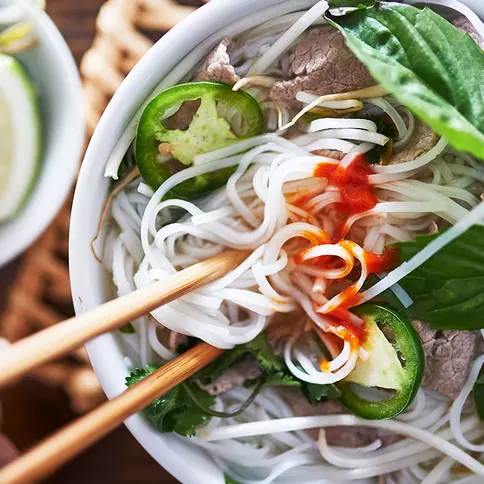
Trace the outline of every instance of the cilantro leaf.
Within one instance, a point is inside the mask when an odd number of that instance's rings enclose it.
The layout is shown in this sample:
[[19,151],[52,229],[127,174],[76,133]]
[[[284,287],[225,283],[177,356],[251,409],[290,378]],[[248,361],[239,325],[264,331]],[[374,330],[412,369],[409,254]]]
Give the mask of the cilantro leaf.
[[[484,250],[484,226],[473,226],[458,238],[443,248],[427,261],[399,282],[413,300],[413,304],[406,310],[410,317],[426,321],[435,329],[475,330],[484,328]],[[397,243],[400,253],[400,258],[402,262],[408,261],[440,234],[417,236],[415,241]]]
[[[175,432],[184,436],[195,436],[196,428],[207,424],[211,417],[207,413],[203,411],[193,402],[184,385],[189,385],[189,390],[196,395],[198,401],[208,408],[215,403],[215,399],[197,386],[188,382],[179,385],[164,395],[158,398],[145,408],[144,412],[147,417],[158,430],[163,433],[168,432]],[[126,385],[130,386],[135,384],[160,367],[155,365],[149,365],[144,369],[135,369],[126,379]]]
[[270,346],[263,335],[260,334],[250,342],[237,346],[226,352],[214,362],[198,373],[197,376],[205,384],[209,384],[224,373],[237,362],[251,354],[257,361],[263,372],[268,374],[275,373],[282,371],[284,367],[280,360],[274,354]]
[[303,394],[308,401],[311,405],[315,405],[322,402],[327,398],[332,399],[339,399],[341,395],[341,391],[339,389],[336,385],[330,384],[321,385],[308,383],[304,382],[301,389]]

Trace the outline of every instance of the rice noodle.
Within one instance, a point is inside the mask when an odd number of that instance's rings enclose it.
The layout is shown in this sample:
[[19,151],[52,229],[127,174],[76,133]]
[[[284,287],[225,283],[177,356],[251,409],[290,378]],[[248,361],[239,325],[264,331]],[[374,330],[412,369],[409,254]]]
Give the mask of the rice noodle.
[[[235,39],[231,60],[241,79],[233,89],[244,87],[258,99],[266,117],[266,131],[292,127],[285,139],[282,130],[245,139],[195,158],[194,164],[168,178],[155,192],[139,179],[125,187],[113,201],[110,222],[104,235],[104,264],[111,273],[117,295],[126,294],[230,248],[250,251],[249,257],[226,276],[132,322],[134,333],[118,335],[131,364],[161,363],[175,356],[165,339],[170,331],[192,336],[224,349],[250,341],[276,320],[276,313],[288,314],[287,321],[296,321],[279,343],[287,369],[300,380],[315,384],[332,384],[348,376],[359,360],[367,361],[370,355],[348,328],[344,337],[339,323],[363,324],[362,319],[346,309],[347,296],[359,293],[364,303],[390,288],[405,308],[414,302],[398,282],[484,217],[484,203],[479,203],[484,169],[478,160],[449,148],[443,138],[428,152],[407,163],[372,165],[375,173],[367,177],[377,202],[373,209],[353,214],[341,222],[341,202],[345,200],[344,189],[328,179],[313,176],[319,163],[329,164],[347,171],[359,154],[389,143],[372,120],[375,112],[389,115],[397,131],[392,147],[397,151],[408,147],[414,133],[415,117],[378,86],[320,97],[302,90],[295,96],[305,107],[295,115],[294,109],[272,102],[267,91],[285,70],[282,53],[287,51],[311,25],[324,23],[325,2],[291,0],[261,11],[216,32],[194,49],[160,84],[154,93],[189,77],[194,68],[222,37],[243,34]],[[449,400],[421,387],[411,407],[392,421],[367,421],[348,415],[295,417],[278,392],[267,388],[258,395],[254,403],[236,418],[212,419],[190,442],[206,450],[225,473],[246,484],[347,482],[384,476],[388,483],[480,482],[483,476],[484,433],[473,411],[464,406],[484,360],[482,355],[474,363],[467,383],[448,413]],[[452,226],[410,260],[389,273],[378,273],[379,281],[361,294],[369,272],[366,252],[381,254],[391,242],[414,240],[417,234],[432,232],[448,225]],[[218,169],[235,167],[225,186],[208,195],[194,200],[173,199],[166,195],[179,184],[198,176],[209,177]],[[367,446],[351,449],[327,445],[324,428],[336,426],[378,428],[380,437]],[[105,172],[115,177],[119,163],[133,138],[136,119],[128,126],[112,153]],[[235,411],[250,395],[246,388],[235,388],[216,398],[216,411]],[[310,123],[295,121],[312,108],[339,110],[361,111],[357,117],[320,118]],[[319,446],[303,430],[321,428]],[[475,475],[464,479],[453,463],[468,467]],[[382,444],[389,433],[406,436],[398,442]],[[476,460],[462,449],[481,453]],[[312,152],[328,150],[326,157]],[[447,6],[458,2],[444,0]]]

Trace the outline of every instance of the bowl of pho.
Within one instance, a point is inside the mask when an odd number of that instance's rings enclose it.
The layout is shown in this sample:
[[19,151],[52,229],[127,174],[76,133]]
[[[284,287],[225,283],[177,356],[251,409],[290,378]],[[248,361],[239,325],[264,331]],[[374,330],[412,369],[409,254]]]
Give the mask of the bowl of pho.
[[293,0],[233,1],[211,1],[165,35],[129,74],[105,112],[88,148],[77,185],[71,221],[70,266],[74,302],[77,313],[131,292],[227,250],[247,251],[249,257],[227,276],[87,344],[90,359],[109,399],[202,340],[226,351],[217,360],[125,422],[135,437],[160,464],[183,483],[294,483],[372,482],[479,483],[484,479],[484,385],[482,381],[484,312],[484,103],[482,93],[484,82],[484,7],[477,1],[386,2]]

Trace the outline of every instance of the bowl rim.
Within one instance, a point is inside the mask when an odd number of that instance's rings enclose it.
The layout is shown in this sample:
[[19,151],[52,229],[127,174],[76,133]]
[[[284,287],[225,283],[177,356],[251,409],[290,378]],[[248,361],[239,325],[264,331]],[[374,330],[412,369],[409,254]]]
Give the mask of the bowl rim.
[[[71,52],[65,40],[51,19],[45,12],[39,16],[36,26],[36,31],[39,36],[41,46],[48,46],[49,53],[54,55],[57,68],[62,71],[64,90],[69,93],[69,111],[71,115],[69,130],[69,140],[64,139],[57,141],[53,133],[49,138],[53,144],[63,143],[69,150],[69,156],[64,157],[64,162],[57,172],[55,179],[55,189],[50,192],[48,201],[43,201],[41,213],[31,214],[25,211],[30,205],[38,202],[36,195],[44,183],[54,185],[53,176],[43,178],[41,171],[37,179],[37,184],[34,188],[31,195],[19,214],[10,222],[6,223],[4,227],[9,233],[10,238],[15,233],[15,244],[9,243],[2,243],[0,233],[0,267],[12,260],[24,251],[40,236],[55,217],[66,199],[72,187],[78,168],[84,143],[84,113],[81,81],[77,67]],[[44,154],[41,169],[48,159]]]
[[[98,199],[105,200],[107,181],[101,182],[102,175],[89,178],[96,172],[100,174],[122,132],[139,107],[145,101],[156,86],[185,55],[194,47],[223,26],[242,18],[246,15],[282,3],[278,0],[246,0],[242,3],[237,0],[212,0],[182,21],[161,38],[144,56],[127,76],[107,107],[97,127],[86,152],[76,189],[71,217],[69,255],[71,286],[76,315],[106,300],[106,287],[105,270],[93,263],[93,257],[88,246],[96,229],[97,221],[90,220],[90,215],[100,216],[99,204],[94,203],[90,194],[96,193]],[[199,452],[193,452],[180,437],[169,434],[160,434],[154,430],[138,415],[133,415],[124,422],[130,432],[153,458],[177,479],[186,484],[224,484],[223,472],[217,467],[207,465],[209,459]],[[113,398],[125,389],[123,381],[127,373],[123,356],[113,334],[106,334],[98,337],[86,345],[90,360],[108,398]],[[462,0],[474,10],[479,6],[479,0]],[[308,0],[308,3],[316,4],[318,0]],[[174,44],[178,48],[169,50]]]

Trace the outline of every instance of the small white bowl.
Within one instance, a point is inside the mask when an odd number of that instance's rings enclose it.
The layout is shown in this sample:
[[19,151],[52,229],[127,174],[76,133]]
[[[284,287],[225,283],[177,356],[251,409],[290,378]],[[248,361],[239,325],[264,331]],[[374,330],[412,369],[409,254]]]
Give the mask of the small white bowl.
[[70,190],[78,168],[84,142],[84,118],[81,81],[74,60],[65,41],[47,14],[41,14],[36,27],[36,34],[39,40],[39,46],[17,56],[38,90],[41,113],[44,146],[41,171],[29,198],[19,214],[10,222],[0,225],[0,266],[11,260],[27,248],[46,228],[60,209]]
[[[122,132],[138,109],[158,84],[163,79],[184,59],[209,36],[223,27],[252,14],[262,15],[263,10],[285,4],[280,0],[212,0],[175,27],[153,46],[127,77],[108,106],[92,138],[83,163],[76,189],[71,219],[69,256],[71,284],[75,309],[78,314],[99,305],[109,299],[110,280],[104,269],[93,257],[90,244],[94,236],[110,182],[103,177],[105,165]],[[223,473],[206,454],[185,440],[170,434],[161,434],[155,430],[137,414],[126,420],[127,427],[144,448],[164,467],[184,484],[224,484]],[[125,391],[124,380],[128,373],[123,353],[113,334],[106,334],[97,338],[86,345],[91,362],[109,399]],[[484,18],[484,6],[481,0],[463,1]],[[318,0],[295,0],[300,8]]]

